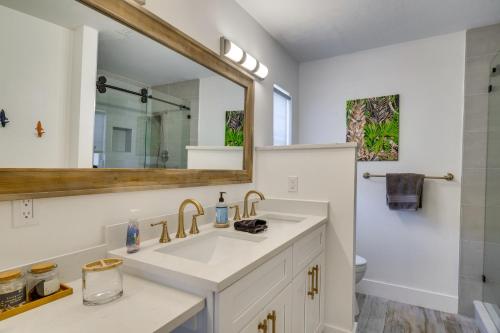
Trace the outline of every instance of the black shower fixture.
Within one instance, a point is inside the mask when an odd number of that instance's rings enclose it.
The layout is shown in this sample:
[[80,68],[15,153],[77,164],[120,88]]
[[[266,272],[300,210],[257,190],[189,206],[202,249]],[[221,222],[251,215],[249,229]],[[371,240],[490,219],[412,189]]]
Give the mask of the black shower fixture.
[[96,87],[99,93],[106,93],[107,88],[138,96],[141,98],[141,103],[147,103],[148,99],[150,99],[161,102],[178,107],[179,109],[189,111],[190,107],[184,105],[171,102],[163,99],[157,98],[152,95],[148,95],[148,88],[143,88],[138,92],[115,86],[107,84],[107,80],[105,76],[100,76],[96,83]]
[[0,112],[0,123],[2,127],[5,127],[8,122],[9,124],[9,121],[4,110],[2,109]]

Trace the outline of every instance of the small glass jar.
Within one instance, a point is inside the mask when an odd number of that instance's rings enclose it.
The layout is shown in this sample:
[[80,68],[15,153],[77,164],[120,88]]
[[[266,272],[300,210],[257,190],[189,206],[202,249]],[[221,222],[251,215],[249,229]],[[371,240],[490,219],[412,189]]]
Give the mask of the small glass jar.
[[53,294],[60,290],[60,282],[58,276],[57,264],[50,262],[46,262],[44,263],[40,263],[32,266],[28,272],[27,281],[28,301],[31,301],[45,297]]
[[26,281],[24,276],[21,271],[16,269],[0,273],[0,312],[2,312],[16,307],[26,303]]
[[122,296],[123,294],[123,279],[121,270],[122,260],[110,258],[111,259],[104,259],[89,263],[83,266],[82,271],[82,283],[83,305],[101,305],[112,301]]

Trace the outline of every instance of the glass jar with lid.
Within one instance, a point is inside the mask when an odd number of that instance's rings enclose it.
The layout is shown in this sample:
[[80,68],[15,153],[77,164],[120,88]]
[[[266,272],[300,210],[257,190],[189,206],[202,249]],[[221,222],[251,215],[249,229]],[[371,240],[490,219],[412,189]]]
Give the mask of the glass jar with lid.
[[82,284],[83,304],[88,305],[98,305],[110,302],[122,296],[123,294],[123,279],[121,269],[120,269],[123,262],[121,259],[108,258],[110,259],[103,259],[84,265],[82,269]]
[[58,276],[57,264],[50,262],[45,262],[33,265],[28,272],[27,280],[28,300],[30,301],[45,297],[55,293],[60,290],[60,282]]
[[25,303],[27,299],[26,296],[26,281],[24,276],[21,270],[15,269],[16,270],[11,270],[0,273],[0,312],[2,312],[21,305]]

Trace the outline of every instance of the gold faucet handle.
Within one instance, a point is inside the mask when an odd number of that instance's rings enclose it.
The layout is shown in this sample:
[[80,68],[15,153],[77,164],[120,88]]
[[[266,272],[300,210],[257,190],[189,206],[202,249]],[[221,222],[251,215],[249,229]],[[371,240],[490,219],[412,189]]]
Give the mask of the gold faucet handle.
[[255,216],[257,215],[256,211],[256,207],[258,203],[258,201],[254,201],[253,203],[252,201],[250,216]]
[[162,232],[159,241],[161,243],[166,243],[171,241],[170,237],[169,237],[167,220],[166,220],[156,223],[152,223],[151,226],[152,227],[159,225],[162,225]]
[[236,205],[230,206],[231,209],[235,209],[235,213],[233,219],[235,221],[240,221],[241,219],[240,213],[240,209],[238,204],[234,204]]
[[198,217],[204,214],[194,214],[192,218],[192,222],[191,227],[189,233],[192,234],[198,234],[199,232],[197,221],[197,217]]

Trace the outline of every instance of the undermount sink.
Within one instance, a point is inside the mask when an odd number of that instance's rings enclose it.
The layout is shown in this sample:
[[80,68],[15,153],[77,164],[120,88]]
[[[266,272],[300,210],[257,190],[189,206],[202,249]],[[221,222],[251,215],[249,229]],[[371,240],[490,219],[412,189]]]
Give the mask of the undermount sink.
[[267,238],[266,237],[241,233],[231,233],[220,231],[215,231],[190,239],[184,240],[176,244],[168,245],[162,248],[155,250],[158,252],[191,260],[206,264],[213,265],[219,263],[229,256],[233,256],[246,251],[256,246],[260,242]]
[[304,221],[305,219],[306,218],[302,217],[280,214],[264,214],[266,215],[259,216],[259,218],[268,222],[268,224],[277,223],[298,223]]

